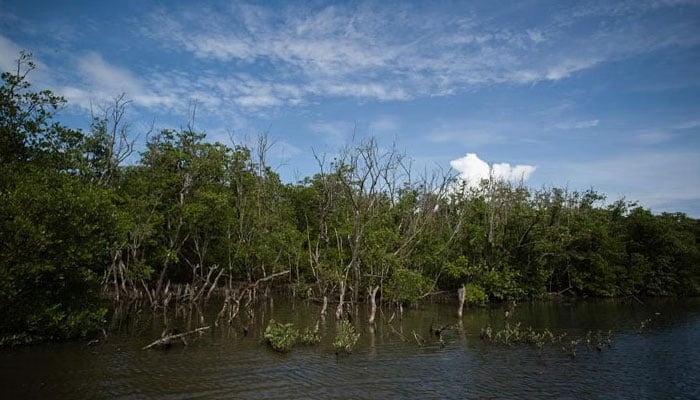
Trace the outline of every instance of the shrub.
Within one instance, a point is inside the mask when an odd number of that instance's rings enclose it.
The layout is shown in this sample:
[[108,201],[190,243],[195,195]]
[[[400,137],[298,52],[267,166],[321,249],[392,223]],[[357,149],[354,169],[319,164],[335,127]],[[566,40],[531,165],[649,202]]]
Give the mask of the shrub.
[[424,276],[419,272],[403,268],[400,268],[395,270],[391,279],[386,289],[388,295],[397,301],[410,304],[416,303],[422,296],[432,290],[433,282],[428,278]]
[[358,341],[360,335],[349,321],[343,320],[341,327],[341,329],[332,345],[336,350],[336,352],[340,352],[351,353],[352,349]]
[[282,324],[277,322],[273,319],[271,319],[264,333],[264,338],[275,351],[282,352],[287,352],[291,350],[296,343],[299,336],[298,330],[294,328],[293,323]]
[[317,344],[321,341],[321,337],[318,331],[318,327],[315,329],[307,328],[301,333],[300,338],[300,342],[305,345],[313,345]]
[[470,283],[465,285],[465,289],[466,301],[471,304],[483,304],[487,300],[487,296],[483,288],[476,284]]

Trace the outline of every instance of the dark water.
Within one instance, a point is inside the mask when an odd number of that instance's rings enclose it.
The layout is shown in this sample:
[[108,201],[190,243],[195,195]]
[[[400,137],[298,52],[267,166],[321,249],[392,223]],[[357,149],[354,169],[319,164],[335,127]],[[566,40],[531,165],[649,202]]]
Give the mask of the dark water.
[[[270,316],[281,322],[294,322],[299,328],[316,325],[319,306],[278,300],[257,309],[246,336],[239,322],[230,327],[215,327],[186,346],[174,346],[168,351],[140,349],[160,336],[164,325],[187,329],[209,324],[219,308],[214,305],[201,316],[192,311],[189,320],[155,317],[148,311],[116,321],[107,339],[92,347],[80,342],[0,350],[0,399],[30,398],[64,399],[87,398],[225,399],[368,398],[472,398],[641,399],[700,399],[700,301],[696,299],[635,302],[588,301],[571,304],[555,303],[520,304],[510,322],[580,337],[597,330],[613,332],[612,347],[599,352],[580,343],[574,359],[558,345],[548,345],[540,352],[534,347],[523,345],[510,347],[485,343],[479,337],[480,328],[490,323],[495,329],[504,325],[502,308],[466,310],[462,323],[444,334],[444,348],[429,331],[430,325],[458,324],[453,304],[425,304],[417,309],[408,309],[388,323],[394,310],[386,308],[373,333],[364,323],[366,311],[360,306],[355,317],[361,337],[352,355],[336,357],[331,344],[337,328],[332,315],[320,327],[325,339],[317,346],[296,348],[288,354],[274,353],[260,339]],[[646,328],[640,331],[640,322],[651,318]],[[419,347],[414,333],[426,343]]]

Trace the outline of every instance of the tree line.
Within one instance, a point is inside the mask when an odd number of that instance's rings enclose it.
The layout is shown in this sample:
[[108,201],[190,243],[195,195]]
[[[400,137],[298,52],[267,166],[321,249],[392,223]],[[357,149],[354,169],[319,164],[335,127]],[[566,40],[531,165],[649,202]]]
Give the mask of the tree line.
[[315,153],[319,172],[296,183],[284,183],[266,161],[270,143],[263,134],[255,145],[212,143],[190,125],[183,129],[152,131],[136,162],[125,162],[135,155],[132,134],[123,119],[129,103],[122,95],[93,120],[88,132],[65,127],[53,118],[66,101],[50,91],[34,91],[26,76],[34,67],[30,57],[22,53],[15,71],[3,72],[0,93],[0,337],[7,342],[79,337],[101,326],[107,313],[105,297],[117,299],[145,293],[152,304],[166,303],[173,284],[187,285],[196,299],[239,282],[254,282],[272,277],[296,297],[331,298],[340,314],[344,302],[414,303],[433,292],[463,289],[468,302],[546,297],[552,294],[586,296],[692,296],[700,294],[700,222],[681,213],[654,214],[633,202],[619,200],[607,205],[595,190],[571,191],[560,188],[531,189],[517,183],[488,179],[473,187],[460,182],[448,171],[429,171],[416,175],[409,159],[394,148],[384,149],[372,138],[346,145],[332,160]]

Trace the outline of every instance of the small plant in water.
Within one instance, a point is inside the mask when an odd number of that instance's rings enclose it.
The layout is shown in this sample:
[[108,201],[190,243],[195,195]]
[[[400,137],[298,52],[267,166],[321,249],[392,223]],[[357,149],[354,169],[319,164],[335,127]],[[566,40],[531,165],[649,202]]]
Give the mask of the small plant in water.
[[566,344],[561,348],[571,356],[571,358],[575,358],[576,357],[576,353],[577,347],[580,341],[581,340],[576,339],[572,340],[567,344]]
[[318,331],[318,324],[315,329],[307,328],[301,333],[300,338],[300,342],[305,345],[313,345],[317,344],[321,341],[321,337]]
[[487,325],[486,327],[481,328],[480,335],[481,340],[486,340],[491,341],[493,338],[493,330],[491,326]]
[[271,319],[264,333],[264,338],[275,351],[282,352],[287,352],[291,350],[296,343],[299,336],[298,330],[293,327],[293,323],[282,324],[277,322],[273,319]]
[[349,321],[343,320],[341,327],[341,330],[333,343],[333,346],[336,350],[336,355],[340,352],[351,353],[352,349],[355,345],[360,335]]

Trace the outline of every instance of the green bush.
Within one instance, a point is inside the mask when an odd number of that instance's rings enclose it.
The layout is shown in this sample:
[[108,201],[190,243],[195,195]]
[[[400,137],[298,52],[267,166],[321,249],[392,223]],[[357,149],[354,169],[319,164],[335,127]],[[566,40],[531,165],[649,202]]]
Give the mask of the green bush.
[[299,337],[299,333],[297,329],[295,329],[293,323],[288,323],[284,324],[278,323],[273,319],[271,319],[264,333],[264,338],[275,351],[282,352],[288,352],[294,347]]
[[321,337],[319,333],[317,327],[316,329],[306,328],[301,334],[299,338],[301,343],[305,345],[313,345],[317,344],[321,341]]
[[467,303],[472,304],[482,304],[486,302],[487,296],[483,288],[476,284],[470,283],[465,285],[465,295]]
[[360,335],[349,321],[343,320],[341,327],[341,329],[332,345],[336,350],[336,352],[340,352],[351,353],[352,349],[358,341]]
[[425,294],[431,291],[433,287],[433,282],[428,278],[424,276],[419,272],[403,268],[399,268],[394,271],[393,275],[386,288],[387,294],[395,300],[404,303],[411,304],[415,303]]

